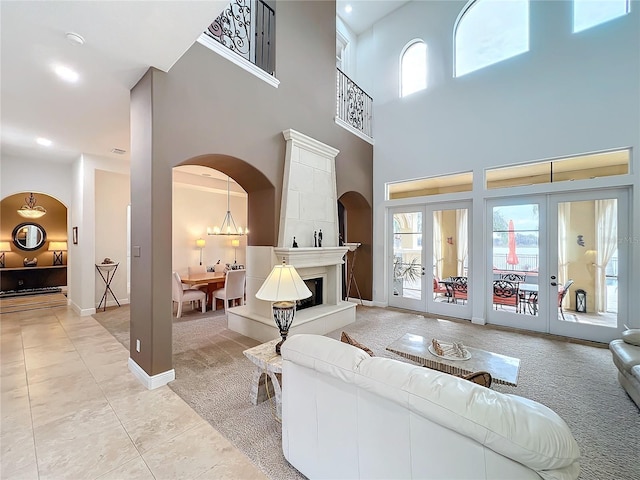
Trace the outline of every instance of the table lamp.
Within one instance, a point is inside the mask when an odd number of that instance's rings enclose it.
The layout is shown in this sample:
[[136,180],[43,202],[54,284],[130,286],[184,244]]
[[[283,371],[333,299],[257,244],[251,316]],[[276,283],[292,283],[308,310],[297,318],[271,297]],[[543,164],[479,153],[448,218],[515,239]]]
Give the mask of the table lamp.
[[200,263],[198,264],[202,265],[203,248],[205,247],[205,240],[201,238],[196,240],[196,245],[200,250]]
[[233,247],[234,247],[234,264],[238,263],[237,262],[237,247],[239,247],[240,243],[241,242],[237,239],[233,239],[231,242]]
[[63,252],[67,250],[67,241],[50,241],[48,246],[48,250],[53,252],[53,265],[63,265]]
[[280,354],[280,350],[282,343],[286,340],[290,326],[292,325],[295,314],[296,301],[302,299],[310,297],[312,293],[308,288],[295,269],[292,265],[287,265],[283,259],[283,264],[275,266],[256,294],[256,298],[267,301],[274,302],[272,306],[274,319],[276,324],[279,329],[282,340],[277,344],[275,349],[277,354]]
[[0,268],[5,268],[5,252],[11,252],[10,242],[6,241],[0,241]]

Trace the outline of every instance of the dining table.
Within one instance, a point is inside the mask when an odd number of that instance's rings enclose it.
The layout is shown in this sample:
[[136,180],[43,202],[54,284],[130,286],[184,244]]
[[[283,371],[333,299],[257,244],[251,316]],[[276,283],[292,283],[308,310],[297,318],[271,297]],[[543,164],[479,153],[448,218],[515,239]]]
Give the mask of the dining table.
[[223,288],[225,284],[226,274],[223,272],[206,272],[208,273],[193,274],[189,276],[181,278],[182,283],[189,285],[191,287],[196,287],[202,285],[207,285],[206,295],[207,293],[207,307],[212,310],[213,306],[213,292],[218,289]]

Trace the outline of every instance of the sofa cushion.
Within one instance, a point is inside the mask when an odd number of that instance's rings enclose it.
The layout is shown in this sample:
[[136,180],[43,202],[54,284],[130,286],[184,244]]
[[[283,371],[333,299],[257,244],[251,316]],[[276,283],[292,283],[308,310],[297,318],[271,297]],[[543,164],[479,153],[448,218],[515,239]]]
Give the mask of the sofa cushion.
[[639,381],[640,381],[640,365],[637,365],[633,367],[631,371],[632,375]]
[[631,345],[625,342],[621,339],[616,339],[609,343],[609,348],[612,353],[614,363],[619,370],[630,373],[632,368],[636,365],[640,365],[640,346]]
[[361,349],[373,357],[374,355],[373,351],[364,345],[358,342],[351,337],[345,332],[343,331],[341,334],[341,341],[349,344]]
[[633,345],[640,346],[640,329],[629,329],[622,332],[621,339],[626,343]]

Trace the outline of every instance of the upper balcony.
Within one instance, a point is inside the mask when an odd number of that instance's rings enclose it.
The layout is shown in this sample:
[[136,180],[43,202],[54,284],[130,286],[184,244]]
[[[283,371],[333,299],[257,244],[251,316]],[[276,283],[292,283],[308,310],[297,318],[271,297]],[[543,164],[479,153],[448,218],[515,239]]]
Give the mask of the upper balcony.
[[[280,82],[275,76],[275,13],[273,0],[233,0],[199,38],[198,42],[215,51],[229,60],[277,88]],[[372,98],[339,68],[337,68],[336,87],[336,113],[335,122],[339,125],[372,144]]]

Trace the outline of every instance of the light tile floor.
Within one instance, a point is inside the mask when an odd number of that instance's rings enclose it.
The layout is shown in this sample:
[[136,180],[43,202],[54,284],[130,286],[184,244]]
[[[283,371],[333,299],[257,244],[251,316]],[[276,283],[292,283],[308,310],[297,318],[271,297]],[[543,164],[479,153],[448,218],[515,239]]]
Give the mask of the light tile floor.
[[141,385],[127,369],[128,351],[91,317],[79,317],[69,307],[0,314],[1,423],[0,428],[1,464],[0,479],[266,479],[261,471],[166,386],[150,391]]

